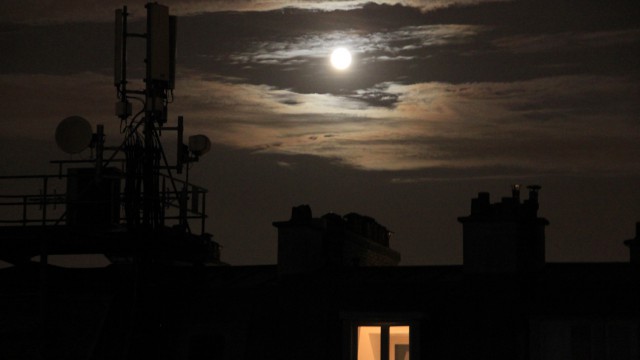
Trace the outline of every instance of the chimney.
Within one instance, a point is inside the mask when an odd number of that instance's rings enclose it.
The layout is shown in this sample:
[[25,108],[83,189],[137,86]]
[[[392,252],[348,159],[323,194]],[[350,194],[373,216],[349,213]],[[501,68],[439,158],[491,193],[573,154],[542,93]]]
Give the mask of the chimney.
[[479,193],[477,198],[471,200],[471,215],[457,218],[463,224],[463,258],[465,270],[473,272],[526,272],[540,270],[545,265],[545,228],[548,224],[547,219],[537,217],[539,185],[529,186],[529,198],[522,203],[520,201],[520,186],[515,184],[512,188],[512,198],[502,198],[501,202],[490,204],[488,192]]
[[309,205],[300,205],[292,209],[291,220],[272,223],[278,230],[278,270],[281,275],[314,271],[330,268],[358,266],[396,266],[400,261],[400,254],[389,247],[389,239],[391,232],[385,227],[376,222],[373,218],[353,213],[343,216],[331,213],[325,215],[320,218],[313,218]]
[[624,244],[629,247],[630,259],[630,263],[636,267],[640,268],[640,222],[636,222],[636,229],[635,238],[629,239],[624,241]]
[[300,205],[292,208],[291,222],[300,223],[308,223],[312,221],[312,214],[311,209],[309,205]]
[[514,203],[520,203],[520,184],[516,184],[512,185],[512,196]]
[[490,204],[490,194],[487,192],[480,192],[477,198],[472,199],[471,204],[471,213],[474,214],[479,214],[484,213],[489,210]]

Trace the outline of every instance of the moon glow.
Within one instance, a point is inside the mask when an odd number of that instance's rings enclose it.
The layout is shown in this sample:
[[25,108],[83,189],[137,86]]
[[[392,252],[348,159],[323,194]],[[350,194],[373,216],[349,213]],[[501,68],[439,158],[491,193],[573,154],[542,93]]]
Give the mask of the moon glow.
[[330,59],[331,64],[335,69],[340,70],[345,70],[350,66],[352,61],[352,57],[349,51],[345,48],[336,48],[332,53]]

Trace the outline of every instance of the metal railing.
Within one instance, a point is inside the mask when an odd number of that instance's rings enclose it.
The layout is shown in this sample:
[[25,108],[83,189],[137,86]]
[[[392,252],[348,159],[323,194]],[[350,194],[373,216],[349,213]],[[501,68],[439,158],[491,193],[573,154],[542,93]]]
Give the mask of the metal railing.
[[[57,174],[55,175],[34,175],[0,176],[0,191],[4,192],[8,187],[3,185],[7,182],[18,182],[20,188],[35,188],[35,191],[16,190],[17,193],[7,194],[0,193],[0,225],[20,225],[24,226],[33,225],[56,225],[67,224],[67,211],[69,205],[105,204],[110,201],[115,201],[120,209],[125,208],[125,202],[133,199],[126,199],[124,192],[120,191],[110,200],[70,201],[67,192],[67,184],[71,175]],[[161,186],[157,199],[164,210],[162,216],[162,224],[174,222],[183,225],[188,225],[188,220],[196,220],[200,222],[201,233],[205,233],[207,189],[164,174],[160,174]],[[120,224],[126,224],[127,217],[120,210],[116,222]],[[117,181],[122,182],[123,176]],[[143,194],[139,194],[139,201]]]
[[[8,187],[2,185],[8,181],[15,181],[20,183],[19,186],[23,187],[29,182],[40,182],[37,193],[32,192],[16,194],[0,194],[0,224],[21,224],[24,226],[31,224],[47,225],[60,223],[60,216],[52,217],[53,214],[58,215],[58,212],[51,213],[50,210],[57,210],[58,205],[66,204],[66,194],[58,192],[59,187],[51,183],[55,181],[67,177],[64,175],[22,175],[20,176],[0,176],[0,189],[4,190]],[[33,208],[37,208],[34,215]],[[13,218],[6,218],[13,214]]]
[[[161,203],[165,209],[178,209],[178,215],[170,215],[164,214],[163,220],[175,220],[182,222],[192,219],[196,219],[200,220],[201,228],[201,233],[205,233],[206,211],[206,201],[207,189],[192,184],[180,179],[164,174],[160,174],[162,190],[160,192]],[[172,186],[175,190],[167,187]],[[167,184],[168,180],[171,184]]]

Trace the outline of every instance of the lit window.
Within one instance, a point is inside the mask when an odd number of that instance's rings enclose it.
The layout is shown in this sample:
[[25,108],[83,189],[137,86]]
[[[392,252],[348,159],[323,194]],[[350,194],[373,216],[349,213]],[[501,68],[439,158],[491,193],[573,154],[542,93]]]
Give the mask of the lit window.
[[360,360],[380,360],[381,346],[381,326],[358,326],[358,336],[357,359]]
[[389,360],[409,360],[409,326],[390,326],[389,329]]
[[406,325],[400,326],[381,325],[379,326],[357,326],[357,360],[409,360],[410,346],[410,327]]

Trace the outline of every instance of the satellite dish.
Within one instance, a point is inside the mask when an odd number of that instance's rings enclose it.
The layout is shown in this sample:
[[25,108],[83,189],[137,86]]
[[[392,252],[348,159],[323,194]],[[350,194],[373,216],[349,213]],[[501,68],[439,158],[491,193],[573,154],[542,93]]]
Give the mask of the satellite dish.
[[192,152],[197,156],[201,156],[209,151],[211,147],[211,143],[208,137],[204,135],[195,135],[189,137],[189,144],[188,149]]
[[71,116],[62,120],[58,125],[55,132],[55,137],[56,143],[60,149],[69,154],[73,154],[78,153],[90,146],[93,135],[92,127],[87,120],[79,116]]

